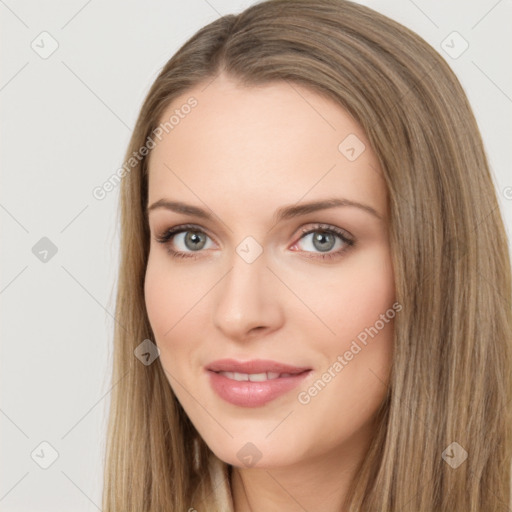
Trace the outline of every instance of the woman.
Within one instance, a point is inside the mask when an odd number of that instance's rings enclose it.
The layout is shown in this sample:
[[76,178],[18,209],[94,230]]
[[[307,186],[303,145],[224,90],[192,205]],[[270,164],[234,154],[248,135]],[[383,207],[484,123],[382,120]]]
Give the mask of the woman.
[[130,167],[121,184],[121,262],[118,288],[113,393],[108,438],[103,511],[194,510],[453,511],[507,510],[510,499],[512,384],[510,264],[506,236],[480,134],[464,91],[448,65],[424,40],[394,21],[366,7],[343,0],[271,0],[252,6],[237,16],[225,16],[198,31],[166,64],[144,101],[127,153]]

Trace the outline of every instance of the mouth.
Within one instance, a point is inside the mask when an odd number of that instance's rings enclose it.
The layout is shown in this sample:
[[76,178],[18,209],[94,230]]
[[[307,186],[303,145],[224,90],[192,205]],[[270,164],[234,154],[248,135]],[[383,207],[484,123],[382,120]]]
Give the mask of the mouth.
[[[312,368],[304,366],[295,366],[271,360],[256,359],[243,362],[232,359],[223,359],[212,362],[205,368],[216,373],[222,372],[234,374],[238,374],[243,376],[260,375],[266,374],[268,379],[276,378],[287,375],[296,375]],[[239,380],[249,380],[244,377]]]
[[293,377],[309,371],[310,370],[305,370],[300,372],[294,373],[263,372],[259,373],[245,373],[224,371],[214,372],[215,373],[223,376],[229,379],[241,382],[247,381],[254,382],[261,382],[283,378],[289,377]]
[[206,369],[210,379],[210,385],[217,395],[225,401],[240,407],[258,407],[286,394],[301,383],[307,375],[311,373],[311,368],[292,366],[274,361],[264,360],[255,360],[244,362],[240,362],[233,360],[220,360],[209,365]]

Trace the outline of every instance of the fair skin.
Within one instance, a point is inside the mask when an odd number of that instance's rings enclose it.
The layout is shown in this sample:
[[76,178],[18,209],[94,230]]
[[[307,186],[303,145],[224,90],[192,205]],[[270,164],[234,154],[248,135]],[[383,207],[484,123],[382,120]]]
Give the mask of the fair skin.
[[[386,393],[392,359],[393,320],[387,322],[347,364],[320,391],[301,403],[297,394],[309,390],[338,359],[365,328],[370,328],[395,302],[394,278],[389,244],[387,194],[380,166],[360,126],[335,102],[301,86],[281,82],[248,88],[221,74],[206,89],[204,84],[185,93],[168,107],[165,120],[193,95],[199,104],[155,146],[150,156],[148,206],[162,199],[180,201],[207,210],[213,217],[206,219],[160,207],[148,211],[151,240],[145,283],[146,306],[162,364],[172,390],[201,436],[218,458],[233,466],[232,488],[235,511],[293,511],[316,510],[339,512],[355,469],[361,463],[375,429],[374,416]],[[269,359],[313,369],[300,386],[262,406],[249,408],[227,403],[212,390],[204,366],[220,358]],[[283,206],[299,204],[339,197],[371,207],[377,215],[355,206],[339,206],[274,221],[274,212]],[[352,162],[337,147],[350,134],[355,134],[367,148]],[[247,236],[253,237],[264,252],[250,264],[235,251]],[[351,247],[334,233],[330,235],[331,250],[312,241],[330,227],[342,229],[356,243]],[[236,453],[250,441],[262,455],[252,466],[244,464]],[[163,243],[155,240],[170,228],[188,223],[195,226]],[[205,244],[198,250],[184,237],[198,232]],[[196,258],[179,258],[169,255],[168,248]],[[315,232],[304,236],[302,228]],[[330,259],[321,259],[327,253],[335,256]]]

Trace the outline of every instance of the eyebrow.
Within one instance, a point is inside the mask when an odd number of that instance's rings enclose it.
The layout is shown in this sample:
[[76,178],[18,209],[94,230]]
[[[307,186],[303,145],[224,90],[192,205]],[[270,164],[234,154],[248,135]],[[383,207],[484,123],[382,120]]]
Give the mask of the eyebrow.
[[[277,209],[273,216],[274,224],[278,222],[322,210],[338,207],[355,207],[368,213],[383,221],[383,216],[372,207],[368,205],[343,198],[332,198],[323,200],[299,204],[285,206]],[[179,213],[186,214],[209,220],[213,220],[213,215],[202,208],[178,201],[173,201],[166,199],[160,199],[147,208],[147,213],[161,208]]]

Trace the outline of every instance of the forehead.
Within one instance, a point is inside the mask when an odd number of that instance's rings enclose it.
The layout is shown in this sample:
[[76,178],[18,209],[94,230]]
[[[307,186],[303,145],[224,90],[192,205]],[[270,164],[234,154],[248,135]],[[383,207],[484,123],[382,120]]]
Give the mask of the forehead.
[[[344,109],[333,100],[302,86],[282,81],[255,87],[245,87],[222,75],[210,83],[203,84],[188,91],[170,104],[160,121],[165,122],[174,116],[172,126],[152,151],[149,167],[149,203],[164,197],[198,199],[210,199],[219,206],[228,197],[251,213],[261,210],[262,201],[266,206],[278,208],[282,204],[337,195],[371,203],[379,211],[384,213],[386,209],[386,192],[378,162],[362,129]],[[197,102],[193,108],[182,108],[191,98]]]

